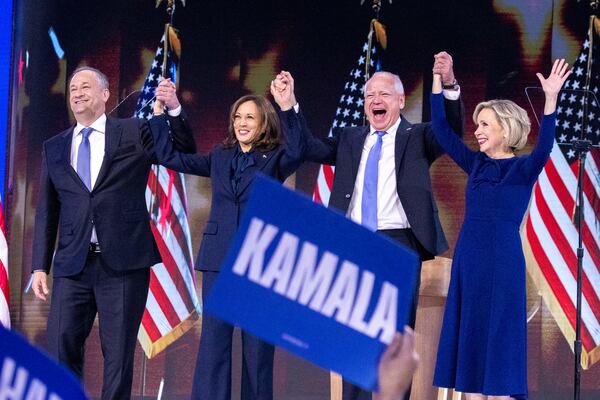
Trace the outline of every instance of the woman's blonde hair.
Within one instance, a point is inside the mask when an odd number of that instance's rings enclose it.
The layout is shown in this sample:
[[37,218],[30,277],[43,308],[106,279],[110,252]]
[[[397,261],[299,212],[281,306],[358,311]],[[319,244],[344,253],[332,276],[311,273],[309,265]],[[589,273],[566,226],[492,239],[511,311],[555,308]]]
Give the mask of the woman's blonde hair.
[[522,149],[527,144],[527,138],[531,128],[531,123],[526,111],[515,103],[513,101],[501,99],[497,99],[479,103],[476,107],[473,114],[473,121],[477,126],[477,118],[480,112],[484,109],[491,109],[494,113],[498,122],[505,133],[505,141],[508,147],[514,151]]

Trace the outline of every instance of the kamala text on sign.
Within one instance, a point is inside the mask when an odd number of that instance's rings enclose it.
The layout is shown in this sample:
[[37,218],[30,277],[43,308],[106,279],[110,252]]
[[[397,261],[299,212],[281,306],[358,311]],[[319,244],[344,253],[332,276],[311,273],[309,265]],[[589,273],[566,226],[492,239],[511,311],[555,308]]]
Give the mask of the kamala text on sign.
[[[300,243],[300,237],[285,231],[274,240],[278,233],[278,228],[254,217],[246,234],[244,241],[233,268],[233,272],[242,276],[246,275],[249,280],[330,318],[335,314],[335,320],[370,337],[377,337],[384,343],[389,344],[396,330],[398,288],[389,282],[384,282],[380,291],[375,311],[368,322],[364,320],[369,303],[373,295],[374,274],[367,270],[360,271],[357,265],[347,260],[340,260],[339,256],[327,251],[323,252],[317,266],[318,249],[316,245],[307,241]],[[265,252],[272,243],[276,246],[271,259],[266,259]],[[339,272],[335,274],[339,263]]]

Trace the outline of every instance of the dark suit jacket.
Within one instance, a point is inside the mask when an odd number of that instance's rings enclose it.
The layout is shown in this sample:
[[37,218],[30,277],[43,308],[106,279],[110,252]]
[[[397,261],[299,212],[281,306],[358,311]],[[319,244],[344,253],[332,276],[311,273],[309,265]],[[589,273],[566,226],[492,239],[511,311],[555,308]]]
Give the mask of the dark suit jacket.
[[[429,172],[429,166],[444,152],[434,137],[430,123],[411,124],[403,117],[396,133],[395,162],[397,185],[397,192],[414,234],[424,249],[420,249],[421,259],[429,259],[447,249],[448,245],[442,230],[438,215],[438,210],[433,197]],[[366,127],[346,127],[333,137],[316,139],[306,130],[307,147],[305,156],[307,160],[336,166],[329,206],[337,209],[346,214],[352,197],[359,165],[365,140],[370,128]],[[462,104],[460,100],[454,101],[446,100],[446,113],[455,132],[463,133]]]
[[257,173],[261,173],[283,182],[290,175],[301,165],[305,142],[301,141],[299,117],[293,110],[279,113],[286,142],[269,151],[253,151],[255,164],[244,170],[241,182],[238,187],[238,196],[234,194],[231,181],[231,164],[237,148],[218,145],[207,155],[196,154],[192,155],[173,151],[169,138],[169,129],[164,118],[153,118],[150,122],[150,127],[155,140],[157,157],[161,165],[177,171],[211,178],[212,192],[211,211],[204,232],[201,245],[195,266],[195,270],[212,271],[219,271],[231,241],[236,231],[250,192],[249,188]]
[[[83,269],[87,256],[93,225],[95,227],[104,262],[113,270],[130,270],[149,267],[161,261],[159,253],[151,232],[145,198],[146,186],[151,166],[157,163],[152,138],[146,121],[137,118],[117,119],[108,117],[106,122],[105,153],[102,165],[94,187],[90,192],[70,164],[73,126],[43,143],[39,199],[37,207],[33,246],[32,270],[50,271],[58,232],[58,241],[53,265],[55,277],[76,275]],[[195,152],[195,143],[183,112],[179,118],[171,118],[173,122],[177,147],[189,152]]]

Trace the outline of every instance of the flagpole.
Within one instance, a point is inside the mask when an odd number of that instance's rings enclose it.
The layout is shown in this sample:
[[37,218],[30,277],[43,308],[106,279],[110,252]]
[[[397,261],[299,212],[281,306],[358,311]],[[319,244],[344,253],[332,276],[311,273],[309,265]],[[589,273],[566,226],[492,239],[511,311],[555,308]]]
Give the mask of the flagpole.
[[588,40],[589,45],[588,52],[584,93],[582,128],[579,139],[573,141],[572,145],[578,154],[578,177],[576,201],[576,224],[578,231],[577,266],[576,311],[576,320],[574,350],[575,359],[574,372],[574,400],[580,400],[581,372],[581,356],[582,352],[581,331],[582,285],[582,276],[584,249],[583,246],[583,222],[584,214],[583,210],[584,204],[583,181],[587,153],[592,149],[592,142],[587,138],[588,110],[588,99],[592,70],[592,61],[594,42],[594,32],[596,20],[595,14],[598,8],[598,0],[591,0],[590,3],[591,14],[589,19]]
[[374,22],[379,19],[379,15],[381,8],[381,0],[373,0],[372,8],[375,14],[374,20],[373,18],[370,23],[370,28],[368,36],[368,46],[365,67],[365,83],[370,77],[370,68],[371,54],[373,42],[373,36],[375,32],[375,26]]
[[[365,66],[365,84],[370,79],[371,75],[371,58],[373,43],[373,37],[375,33],[375,23],[379,21],[379,16],[382,4],[381,0],[373,0],[372,8],[376,16],[371,20],[370,25],[367,48]],[[366,114],[363,113],[363,125],[366,125]]]
[[[165,25],[164,31],[163,50],[163,60],[161,70],[161,74],[163,78],[167,77],[168,52],[170,48],[169,37],[170,28],[172,25],[175,7],[175,0],[167,0],[166,12],[168,16],[168,21]],[[147,361],[146,353],[142,355],[141,376],[141,400],[144,400],[145,395],[146,383]],[[156,178],[155,181],[155,189],[154,193],[158,193],[159,184],[159,172],[160,166],[158,165],[153,166]],[[153,215],[154,207],[154,196],[151,196],[151,202],[150,209],[151,215]],[[163,0],[157,0],[156,7],[157,9]],[[183,4],[185,5],[185,1],[183,0]]]
[[[167,0],[166,5],[166,12],[168,17],[168,21],[165,25],[164,31],[163,50],[163,60],[161,68],[161,76],[165,78],[169,72],[167,67],[168,61],[168,52],[170,49],[169,33],[172,26],[175,8],[175,0]],[[159,179],[160,165],[153,165],[153,169],[156,176],[155,185],[155,193],[158,193]],[[149,209],[152,216],[155,207],[154,200],[154,196],[152,196],[150,201],[151,201]],[[162,0],[157,0],[156,4],[156,8],[158,8],[162,2]],[[185,7],[185,1],[182,0],[182,3]],[[142,367],[145,367],[145,361]]]

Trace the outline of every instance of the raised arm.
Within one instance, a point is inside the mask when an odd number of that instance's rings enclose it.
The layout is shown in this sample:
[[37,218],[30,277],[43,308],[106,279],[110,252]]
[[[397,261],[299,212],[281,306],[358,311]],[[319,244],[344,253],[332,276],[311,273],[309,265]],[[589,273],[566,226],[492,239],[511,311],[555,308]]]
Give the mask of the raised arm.
[[[433,73],[441,75],[443,89],[441,92],[444,98],[443,105],[446,118],[454,134],[459,137],[462,137],[464,133],[464,106],[460,97],[460,89],[455,78],[453,67],[453,60],[450,54],[444,51],[434,55]],[[434,134],[429,129],[426,133],[428,154],[430,163],[434,161],[446,151],[438,142]]]
[[188,154],[178,151],[174,147],[170,132],[170,128],[163,110],[163,104],[156,99],[154,109],[155,116],[149,122],[149,126],[153,140],[154,149],[158,163],[168,168],[181,172],[202,176],[210,176],[210,155]]
[[572,70],[568,68],[569,64],[562,59],[555,60],[551,71],[548,77],[545,79],[541,73],[536,73],[544,92],[545,98],[544,115],[549,115],[555,113],[558,95],[565,81],[572,72]]
[[300,136],[299,140],[305,145],[302,154],[302,161],[306,160],[331,165],[335,165],[337,150],[337,138],[315,138],[310,130],[295,98],[294,83],[292,76],[287,71],[282,71],[271,84],[271,92],[275,101],[283,112],[295,112],[297,120],[289,120],[297,123],[298,133]]
[[177,96],[176,89],[176,85],[169,79],[161,79],[156,90],[156,100],[163,103],[166,107],[168,111],[168,118],[171,129],[172,140],[175,150],[181,151],[185,153],[196,153],[196,145],[187,115],[182,108]]
[[568,66],[564,59],[557,59],[554,63],[552,69],[547,78],[544,78],[540,72],[536,74],[539,80],[545,95],[544,116],[541,124],[540,131],[537,143],[534,149],[526,161],[523,171],[529,178],[535,180],[541,171],[549,156],[553,146],[555,134],[556,108],[558,95],[564,83],[572,71]]
[[293,107],[297,104],[294,92],[294,81],[292,75],[286,71],[281,71],[271,83],[270,90],[273,97],[280,109],[279,116],[284,137],[285,152],[280,161],[279,169],[282,178],[285,178],[293,173],[300,165],[303,162],[306,143],[306,137],[303,135],[302,122]]
[[444,99],[442,93],[442,78],[440,74],[434,73],[433,78],[431,99],[432,129],[436,140],[454,161],[464,170],[468,173],[471,171],[473,162],[475,158],[476,152],[469,149],[462,140],[451,127],[446,117],[444,106]]

